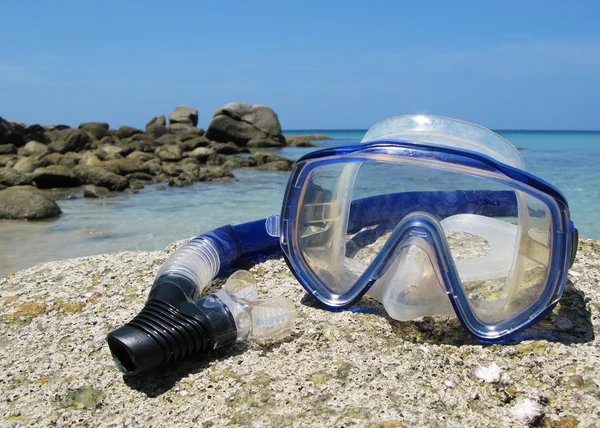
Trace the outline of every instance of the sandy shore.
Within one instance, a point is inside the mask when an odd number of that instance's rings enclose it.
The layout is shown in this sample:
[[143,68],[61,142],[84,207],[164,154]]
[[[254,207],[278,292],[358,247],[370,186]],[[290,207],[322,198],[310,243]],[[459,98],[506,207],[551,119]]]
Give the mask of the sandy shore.
[[263,297],[286,296],[295,302],[299,315],[293,335],[279,343],[240,343],[231,348],[216,351],[202,361],[187,361],[145,376],[125,377],[116,369],[105,342],[105,334],[136,316],[145,301],[152,279],[170,251],[156,252],[125,252],[42,264],[0,279],[0,418],[2,425],[69,425],[218,426],[231,425],[254,426],[523,426],[536,423],[545,426],[591,426],[600,421],[600,354],[598,344],[600,329],[600,241],[582,240],[563,300],[548,319],[521,334],[510,344],[483,346],[472,341],[455,319],[435,317],[413,322],[397,322],[387,318],[381,306],[367,298],[360,302],[357,310],[333,313],[318,308],[306,295],[280,259],[267,260],[252,267]]

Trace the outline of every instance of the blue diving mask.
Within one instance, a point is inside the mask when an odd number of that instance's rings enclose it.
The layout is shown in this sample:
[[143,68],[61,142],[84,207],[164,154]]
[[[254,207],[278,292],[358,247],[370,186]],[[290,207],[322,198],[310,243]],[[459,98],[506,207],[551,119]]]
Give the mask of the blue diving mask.
[[348,308],[366,294],[381,302],[390,316],[398,320],[410,320],[425,316],[456,314],[467,330],[479,339],[494,341],[515,333],[544,317],[560,299],[576,251],[577,239],[565,197],[553,186],[525,171],[523,159],[517,149],[500,136],[485,128],[452,119],[428,116],[400,116],[378,123],[367,132],[360,144],[316,151],[301,158],[294,166],[286,189],[281,216],[270,216],[266,221],[267,233],[278,238],[288,265],[302,286],[328,309]]

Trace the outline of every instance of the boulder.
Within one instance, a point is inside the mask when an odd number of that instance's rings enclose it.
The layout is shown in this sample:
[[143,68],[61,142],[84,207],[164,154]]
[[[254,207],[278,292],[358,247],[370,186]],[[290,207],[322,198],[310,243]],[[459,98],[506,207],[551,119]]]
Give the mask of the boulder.
[[137,151],[144,152],[149,154],[153,154],[156,150],[159,147],[163,145],[164,144],[162,144],[156,140],[153,140],[149,141],[136,141],[132,143],[133,148],[134,150],[132,151]]
[[265,163],[257,167],[257,169],[264,171],[291,171],[292,167],[292,163],[289,161],[285,160],[281,160],[279,161],[274,161]]
[[149,168],[140,160],[130,159],[116,159],[103,162],[101,166],[105,169],[119,175],[125,175],[134,173],[138,172],[142,172],[146,173],[150,172]]
[[16,125],[14,122],[10,122],[0,117],[0,145],[11,144],[17,147],[21,147],[25,144],[26,140],[24,133],[25,127]]
[[12,144],[0,144],[0,155],[11,154],[13,154],[17,152],[17,151],[16,147]]
[[238,154],[239,150],[237,146],[233,143],[213,143],[209,146],[217,153],[227,155],[234,154]]
[[0,155],[0,167],[12,167],[17,161],[17,156],[13,154],[7,154],[5,155]]
[[153,159],[144,162],[144,166],[145,164],[153,175],[157,175],[160,174],[162,170],[161,169],[162,164],[160,160],[157,158],[151,158]]
[[192,108],[181,105],[176,107],[174,112],[169,115],[169,124],[185,124],[193,126],[191,127],[196,127],[198,123],[198,114],[197,110]]
[[58,125],[44,125],[43,127],[45,131],[46,132],[59,131],[63,130],[70,129],[70,126],[66,125],[62,125],[60,124]]
[[135,151],[126,156],[126,159],[137,160],[142,161],[140,162],[145,162],[149,160],[153,159],[156,157],[154,155],[146,152],[140,151]]
[[8,121],[0,117],[0,144],[6,144],[4,140],[5,136],[10,132],[12,132],[14,128],[12,124]]
[[176,136],[172,134],[166,134],[156,139],[156,143],[161,144],[159,145],[171,144],[175,144],[179,141],[178,140]]
[[128,185],[128,180],[125,178],[119,175],[109,171],[101,167],[95,166],[78,165],[72,170],[74,175],[79,179],[81,183],[88,184],[93,184],[99,186],[108,188],[110,190],[117,191],[124,190]]
[[268,107],[260,105],[252,105],[241,103],[229,103],[217,109],[207,130],[206,135],[208,139],[220,142],[225,142],[232,141],[238,145],[245,146],[251,139],[267,139],[280,142],[285,145],[285,139],[282,134],[279,120],[277,115],[273,110]]
[[250,156],[250,158],[255,160],[257,166],[263,165],[263,164],[271,162],[280,161],[286,161],[291,163],[292,161],[283,157],[272,154],[261,152],[257,152]]
[[52,153],[45,155],[41,155],[33,157],[32,158],[36,167],[44,167],[52,165],[60,165],[64,166],[68,168],[72,168],[79,163],[80,157],[76,154],[72,152],[69,152],[63,155],[59,153]]
[[200,172],[199,177],[199,181],[216,182],[226,182],[235,181],[235,177],[231,171],[225,168],[221,167],[211,168],[204,169]]
[[110,160],[119,159],[123,159],[125,155],[122,153],[126,152],[126,149],[122,147],[109,144],[105,144],[100,147],[96,152],[98,158],[105,161]]
[[67,152],[75,152],[91,148],[92,140],[88,133],[82,130],[76,129],[70,129],[63,131],[59,131],[61,135],[64,139],[59,139],[52,142],[47,146],[52,150],[63,154]]
[[129,138],[136,134],[141,134],[142,132],[141,130],[133,127],[123,125],[116,132],[115,136],[121,139],[125,138]]
[[178,144],[182,151],[186,152],[191,151],[199,147],[208,147],[211,143],[209,140],[202,136],[196,137],[190,139],[180,140]]
[[146,126],[145,131],[146,134],[152,136],[153,138],[157,138],[168,133],[169,131],[166,125],[162,124],[154,124]]
[[194,136],[203,136],[205,133],[202,128],[197,128],[187,124],[170,124],[168,127],[168,131],[173,134],[178,134],[178,136],[182,134],[190,134]]
[[211,155],[206,159],[206,164],[210,166],[219,166],[224,165],[227,160],[227,158],[225,155],[216,153]]
[[202,163],[205,163],[210,156],[214,154],[215,154],[215,150],[211,148],[205,147],[199,147],[195,149],[189,154],[189,157],[197,160]]
[[32,173],[38,166],[38,165],[34,157],[21,157],[12,168],[22,174]]
[[131,143],[129,142],[146,141],[153,141],[156,139],[153,136],[145,133],[138,133],[140,134],[135,134],[129,138],[121,140],[117,140],[114,144],[121,145],[126,145]]
[[78,153],[71,152],[67,152],[61,157],[63,158],[59,158],[57,164],[65,166],[69,168],[72,168],[80,162],[82,156]]
[[253,159],[245,159],[238,157],[234,157],[229,159],[222,165],[226,169],[230,169],[243,168],[252,167],[256,166],[256,161]]
[[32,178],[27,174],[23,174],[16,170],[12,168],[5,167],[0,169],[0,183],[8,187],[15,186],[19,186],[28,185],[32,183]]
[[97,157],[95,153],[91,152],[84,152],[79,162],[79,165],[88,166],[101,166],[103,162]]
[[[126,176],[130,181],[131,183],[131,180],[146,181],[152,181],[154,178],[154,176],[148,173],[142,172],[133,172],[135,173],[127,174]],[[150,169],[147,166],[148,170]]]
[[183,165],[182,165],[178,163],[170,162],[166,162],[160,165],[160,169],[161,173],[166,175],[169,176],[176,176],[180,175],[183,171]]
[[74,187],[79,185],[80,181],[72,173],[70,169],[65,166],[59,165],[52,165],[47,167],[37,168],[32,174],[33,179],[38,188],[51,188]]
[[99,186],[93,185],[86,185],[83,189],[83,194],[84,198],[100,198],[105,196],[108,195],[109,191],[107,188]]
[[30,186],[16,186],[0,191],[0,218],[5,219],[26,219],[30,220],[50,218],[58,216],[61,212],[59,206],[52,200],[47,197],[40,191],[34,187]]
[[32,140],[27,143],[19,150],[21,155],[28,156],[35,154],[42,154],[48,152],[49,150],[47,146],[37,141]]
[[48,143],[49,141],[48,137],[45,134],[46,130],[42,126],[38,124],[33,124],[35,125],[30,125],[25,128],[24,133],[25,137],[27,141],[36,141],[44,143]]
[[111,136],[106,136],[104,137],[98,141],[98,147],[100,147],[103,145],[114,145],[115,143],[115,137]]
[[284,143],[280,141],[276,141],[268,139],[253,139],[249,141],[248,142],[246,146],[248,148],[279,148],[285,146],[285,144]]
[[179,162],[182,158],[182,153],[180,148],[176,145],[165,145],[156,149],[155,153],[162,161],[169,162]]
[[148,127],[155,125],[166,126],[166,124],[167,124],[165,115],[160,115],[152,118],[147,122],[146,127],[146,132],[148,129]]
[[299,134],[301,135],[291,136],[285,136],[288,145],[291,145],[294,140],[296,139],[299,141],[312,141],[329,140],[333,140],[333,138],[325,135],[323,134]]
[[296,138],[290,139],[292,140],[287,140],[288,137],[286,137],[287,143],[288,146],[297,147],[320,147],[316,144],[306,140],[301,140]]
[[142,162],[145,162],[154,159],[154,154],[143,152],[136,150],[136,151],[129,153],[125,159],[138,160]]
[[86,131],[90,135],[97,140],[101,140],[102,138],[110,135],[109,127],[109,123],[95,122],[89,122],[87,123],[83,123],[79,125],[79,129]]

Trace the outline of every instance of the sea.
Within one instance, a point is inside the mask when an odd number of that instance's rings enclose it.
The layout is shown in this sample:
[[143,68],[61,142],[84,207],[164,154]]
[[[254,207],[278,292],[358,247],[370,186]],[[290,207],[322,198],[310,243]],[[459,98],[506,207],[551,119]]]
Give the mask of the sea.
[[[148,186],[137,194],[119,194],[105,199],[83,199],[81,192],[74,192],[73,198],[57,201],[63,213],[58,219],[42,221],[26,221],[0,220],[0,277],[42,262],[120,251],[161,250],[174,241],[195,236],[226,224],[236,224],[266,217],[280,212],[283,195],[289,174],[284,172],[267,172],[239,169],[233,172],[238,181],[227,183],[197,183],[189,187],[175,188],[158,185]],[[525,161],[527,170],[559,188],[568,199],[572,218],[582,237],[600,239],[600,132],[546,131],[510,131],[496,131],[519,149]],[[315,142],[323,148],[359,143],[367,130],[292,130],[283,132],[289,136],[317,133],[326,135],[334,139]],[[285,147],[271,152],[292,159],[297,159],[316,148]]]

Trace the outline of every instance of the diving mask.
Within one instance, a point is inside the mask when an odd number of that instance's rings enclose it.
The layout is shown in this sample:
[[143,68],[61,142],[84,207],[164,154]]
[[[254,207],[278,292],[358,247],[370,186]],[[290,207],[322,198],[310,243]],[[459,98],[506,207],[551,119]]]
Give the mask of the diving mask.
[[281,215],[268,217],[266,225],[268,234],[278,237],[289,267],[306,290],[329,309],[341,309],[351,306],[366,293],[382,303],[391,317],[401,321],[430,315],[455,313],[467,330],[480,339],[497,340],[523,329],[545,316],[559,300],[566,282],[567,272],[575,255],[577,240],[565,197],[553,186],[526,172],[519,151],[502,137],[482,127],[450,119],[428,116],[400,116],[379,123],[368,131],[361,144],[316,151],[301,158],[294,166],[287,186]]

